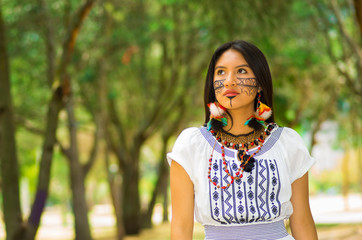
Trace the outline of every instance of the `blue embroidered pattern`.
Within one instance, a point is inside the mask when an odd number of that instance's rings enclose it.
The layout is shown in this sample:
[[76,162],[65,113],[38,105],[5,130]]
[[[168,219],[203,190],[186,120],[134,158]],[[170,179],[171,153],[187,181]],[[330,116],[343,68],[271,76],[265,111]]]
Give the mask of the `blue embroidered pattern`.
[[[210,203],[212,219],[223,224],[260,222],[270,221],[276,218],[280,215],[281,208],[281,204],[279,200],[279,196],[281,185],[278,168],[276,160],[256,159],[255,167],[252,172],[248,173],[244,172],[244,177],[240,180],[236,181],[226,189],[217,188],[211,183],[209,183]],[[214,162],[219,166],[216,172],[213,168],[211,175],[214,181],[216,180],[221,187],[227,185],[230,180],[227,174],[223,171],[222,164],[222,159],[219,159]],[[228,169],[232,175],[235,175],[232,168],[233,160],[228,163]]]
[[[281,184],[278,167],[276,160],[270,159],[259,159],[255,158],[255,167],[250,173],[244,172],[242,179],[237,180],[231,185],[225,189],[218,188],[209,182],[210,205],[211,215],[212,219],[222,224],[231,224],[235,223],[239,224],[257,222],[265,222],[270,221],[280,216],[281,207],[281,203],[279,199]],[[222,187],[228,184],[230,179],[223,169],[223,165],[221,157],[213,159],[211,174],[212,180]],[[227,168],[231,175],[235,176],[238,164],[233,151],[225,149]],[[271,148],[279,137],[283,128],[278,128],[268,137],[270,138],[264,145],[262,149],[256,156],[260,155]],[[210,144],[214,144],[215,139],[212,139],[212,135],[206,129],[200,129],[204,137],[208,140]],[[214,149],[218,152],[218,144]]]

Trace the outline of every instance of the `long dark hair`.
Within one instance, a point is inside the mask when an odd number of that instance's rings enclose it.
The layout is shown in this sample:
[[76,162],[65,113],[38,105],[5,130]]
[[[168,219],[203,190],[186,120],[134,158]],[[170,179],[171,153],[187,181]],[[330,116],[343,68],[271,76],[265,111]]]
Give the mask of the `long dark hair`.
[[[204,92],[205,121],[206,124],[210,118],[210,113],[209,109],[207,105],[211,102],[216,102],[216,99],[214,87],[214,75],[215,67],[216,63],[221,55],[226,51],[230,49],[234,49],[241,53],[244,58],[254,73],[258,86],[260,86],[262,90],[261,93],[261,101],[273,109],[273,94],[272,79],[268,63],[263,53],[254,45],[248,42],[240,40],[229,42],[224,44],[217,48],[212,57],[209,66],[206,78]],[[274,112],[273,110],[271,117],[266,120],[267,123],[274,122]],[[257,99],[255,99],[254,107],[256,111]],[[253,126],[254,128],[257,126]]]

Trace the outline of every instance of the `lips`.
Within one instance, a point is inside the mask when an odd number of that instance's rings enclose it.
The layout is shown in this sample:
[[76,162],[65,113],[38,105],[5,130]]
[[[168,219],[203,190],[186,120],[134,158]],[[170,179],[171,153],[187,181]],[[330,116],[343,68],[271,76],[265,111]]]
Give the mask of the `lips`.
[[234,97],[238,95],[239,95],[239,93],[233,90],[226,90],[224,94],[224,96],[229,97]]

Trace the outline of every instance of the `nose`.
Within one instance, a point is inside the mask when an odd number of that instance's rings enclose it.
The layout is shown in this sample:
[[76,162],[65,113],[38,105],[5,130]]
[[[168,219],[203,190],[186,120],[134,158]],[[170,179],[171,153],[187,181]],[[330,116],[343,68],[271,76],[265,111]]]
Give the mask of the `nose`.
[[227,76],[225,80],[224,85],[227,87],[232,87],[236,86],[236,78],[232,72],[230,72]]

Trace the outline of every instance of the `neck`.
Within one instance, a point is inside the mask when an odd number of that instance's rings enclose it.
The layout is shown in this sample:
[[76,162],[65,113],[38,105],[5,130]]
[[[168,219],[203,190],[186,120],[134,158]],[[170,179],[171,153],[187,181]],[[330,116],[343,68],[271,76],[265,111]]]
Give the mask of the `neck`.
[[224,130],[229,132],[232,134],[237,135],[242,134],[246,134],[254,130],[254,129],[244,124],[250,116],[252,116],[254,112],[253,110],[244,110],[246,109],[231,110],[229,108],[228,112],[232,117],[232,121],[229,115],[226,115],[228,121],[228,125],[224,127]]

